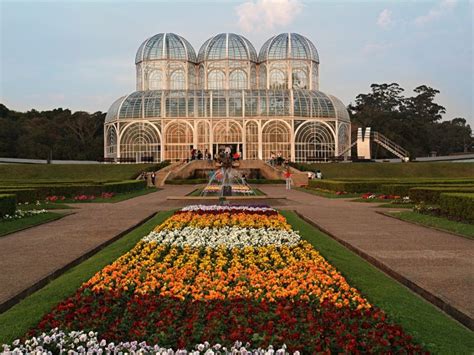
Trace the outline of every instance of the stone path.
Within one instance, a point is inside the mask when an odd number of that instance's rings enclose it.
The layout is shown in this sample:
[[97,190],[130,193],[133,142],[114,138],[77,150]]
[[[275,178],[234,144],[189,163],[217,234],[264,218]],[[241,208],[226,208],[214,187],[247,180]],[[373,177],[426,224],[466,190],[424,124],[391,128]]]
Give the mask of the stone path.
[[387,208],[376,208],[376,204],[352,202],[346,199],[328,199],[297,190],[286,191],[283,186],[261,186],[261,190],[268,194],[287,195],[287,200],[282,209],[293,209],[339,239],[371,257],[433,295],[453,306],[471,319],[471,326],[474,312],[474,241],[461,237],[416,225],[378,214],[376,210],[387,212]]
[[169,186],[164,190],[116,203],[94,203],[74,204],[73,213],[56,221],[5,236],[0,238],[0,305],[71,262],[130,228],[157,211],[170,209],[177,205],[166,200],[166,196],[170,194],[186,194],[193,190],[194,186]]
[[[285,195],[287,200],[267,201],[282,209],[293,209],[339,239],[373,258],[377,261],[460,311],[472,319],[474,315],[473,295],[474,291],[474,241],[404,222],[378,214],[373,204],[351,202],[344,199],[327,199],[296,190],[286,191],[283,185],[261,185],[260,189],[270,195]],[[184,195],[193,190],[195,186],[179,186],[167,185],[164,190],[114,204],[79,204],[74,214],[53,222],[0,238],[0,305],[72,261],[141,221],[156,211],[170,209],[190,202],[183,201],[166,201],[166,195]]]

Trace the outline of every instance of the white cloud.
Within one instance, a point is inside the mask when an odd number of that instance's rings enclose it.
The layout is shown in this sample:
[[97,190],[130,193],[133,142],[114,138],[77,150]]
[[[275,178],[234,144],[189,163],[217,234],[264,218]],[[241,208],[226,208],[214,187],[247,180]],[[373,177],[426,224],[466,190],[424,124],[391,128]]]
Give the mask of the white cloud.
[[422,26],[439,18],[447,11],[451,10],[453,8],[457,5],[457,0],[443,0],[430,9],[427,14],[419,16],[415,18],[414,23],[419,26]]
[[392,17],[392,13],[390,10],[386,9],[384,9],[379,15],[377,21],[377,25],[382,28],[388,28],[393,22]]
[[293,22],[293,21],[301,11],[303,6],[301,0],[250,0],[236,7],[235,9],[238,16],[238,22],[239,26],[243,31],[248,32],[267,30],[272,29],[277,26],[284,26]]

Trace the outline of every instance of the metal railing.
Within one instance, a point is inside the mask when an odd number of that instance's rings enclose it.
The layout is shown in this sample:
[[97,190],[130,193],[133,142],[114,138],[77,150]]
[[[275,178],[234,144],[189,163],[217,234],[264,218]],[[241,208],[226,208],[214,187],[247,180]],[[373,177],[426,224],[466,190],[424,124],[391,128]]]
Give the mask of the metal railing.
[[402,159],[406,158],[409,156],[409,152],[382,134],[378,132],[372,132],[372,135],[373,141],[380,145],[393,154]]

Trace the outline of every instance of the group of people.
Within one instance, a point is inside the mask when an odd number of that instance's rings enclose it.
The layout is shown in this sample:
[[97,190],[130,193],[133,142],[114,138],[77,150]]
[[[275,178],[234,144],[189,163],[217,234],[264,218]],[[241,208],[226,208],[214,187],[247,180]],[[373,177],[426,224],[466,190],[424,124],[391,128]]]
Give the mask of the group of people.
[[270,165],[275,166],[279,166],[286,165],[288,164],[288,160],[284,158],[282,152],[278,152],[276,155],[273,151],[270,154],[270,159],[269,161]]
[[210,154],[206,148],[204,152],[204,154],[201,150],[193,148],[190,153],[190,160],[212,160],[212,157],[211,152]]
[[321,171],[320,170],[316,170],[316,172],[314,172],[308,171],[308,178],[309,180],[318,179],[322,179],[323,177],[323,175]]

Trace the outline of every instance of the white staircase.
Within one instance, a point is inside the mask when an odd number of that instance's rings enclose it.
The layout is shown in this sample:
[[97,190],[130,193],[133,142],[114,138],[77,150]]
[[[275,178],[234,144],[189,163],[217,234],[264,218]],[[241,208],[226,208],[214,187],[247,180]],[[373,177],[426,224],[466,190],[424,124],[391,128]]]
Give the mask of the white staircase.
[[406,160],[409,156],[409,152],[396,143],[391,140],[382,134],[374,131],[372,134],[373,141],[381,146],[393,154],[401,159]]

